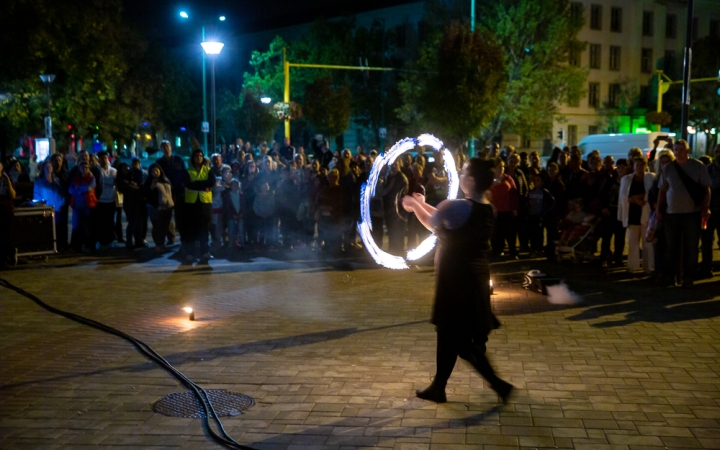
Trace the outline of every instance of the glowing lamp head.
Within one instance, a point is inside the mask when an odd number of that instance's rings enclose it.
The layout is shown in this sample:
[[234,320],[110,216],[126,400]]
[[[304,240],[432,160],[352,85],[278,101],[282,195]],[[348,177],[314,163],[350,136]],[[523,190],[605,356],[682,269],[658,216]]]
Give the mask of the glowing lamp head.
[[271,102],[271,98],[266,96],[262,97],[260,98],[262,99],[260,99],[263,104],[269,104]]
[[193,308],[189,307],[184,307],[183,310],[184,311],[187,313],[191,313],[193,312]]
[[188,320],[193,321],[195,320],[195,316],[193,308],[189,307],[184,307],[183,310],[184,311],[189,314]]
[[188,19],[189,17],[188,13],[184,11],[181,11],[179,14],[181,18]]
[[209,41],[201,43],[201,44],[206,54],[211,55],[218,55],[221,51],[224,46],[224,44],[219,42]]
[[221,21],[225,21],[226,19],[226,17],[224,16],[220,16],[219,19]]

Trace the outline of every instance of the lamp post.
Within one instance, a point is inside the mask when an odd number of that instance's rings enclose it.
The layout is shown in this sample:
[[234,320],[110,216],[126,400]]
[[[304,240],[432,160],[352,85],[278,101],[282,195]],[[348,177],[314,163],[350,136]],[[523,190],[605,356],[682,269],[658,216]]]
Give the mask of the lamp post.
[[52,139],[52,130],[51,107],[51,103],[50,86],[55,78],[55,74],[43,74],[39,76],[45,85],[47,89],[48,115],[45,121],[46,138]]
[[[207,113],[207,93],[206,70],[206,54],[204,51],[202,54],[202,80],[203,102],[203,122],[208,122]],[[203,132],[203,139],[204,149],[207,154],[208,142],[207,133]],[[185,11],[181,11],[179,14],[182,19],[190,20],[190,15]],[[205,27],[203,24],[201,27],[201,42],[205,42]],[[226,21],[226,16],[221,16],[217,19],[222,22]]]
[[205,54],[209,55],[211,60],[211,97],[212,119],[212,148],[214,153],[216,147],[216,109],[215,86],[215,63],[216,57],[221,51],[225,44],[219,42],[209,41],[207,42],[202,42],[201,45]]

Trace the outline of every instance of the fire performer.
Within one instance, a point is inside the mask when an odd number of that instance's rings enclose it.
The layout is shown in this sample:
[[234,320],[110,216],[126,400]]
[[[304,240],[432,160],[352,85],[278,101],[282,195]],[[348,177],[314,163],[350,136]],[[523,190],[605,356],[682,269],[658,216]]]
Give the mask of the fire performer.
[[436,373],[432,385],[415,394],[420,398],[440,403],[447,402],[445,388],[458,356],[468,361],[488,382],[504,403],[508,400],[513,386],[497,376],[486,357],[486,343],[490,332],[501,325],[491,310],[488,255],[494,222],[494,211],[485,195],[495,180],[491,162],[473,158],[464,165],[460,178],[460,187],[465,194],[465,199],[443,201],[436,208],[427,204],[424,197],[417,193],[403,198],[402,205],[406,211],[415,213],[418,220],[427,228],[437,234],[440,243],[435,258],[436,274],[436,289],[431,322],[436,325],[437,337]]

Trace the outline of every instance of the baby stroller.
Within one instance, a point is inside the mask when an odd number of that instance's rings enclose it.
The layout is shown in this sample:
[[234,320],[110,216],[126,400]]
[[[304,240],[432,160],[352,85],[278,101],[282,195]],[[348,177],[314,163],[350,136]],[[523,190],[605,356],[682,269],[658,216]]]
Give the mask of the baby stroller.
[[597,240],[596,231],[602,219],[599,215],[581,225],[576,225],[575,233],[565,242],[558,241],[555,250],[555,257],[557,262],[561,262],[565,259],[570,259],[575,263],[583,261],[592,261],[597,258],[594,254],[597,250]]

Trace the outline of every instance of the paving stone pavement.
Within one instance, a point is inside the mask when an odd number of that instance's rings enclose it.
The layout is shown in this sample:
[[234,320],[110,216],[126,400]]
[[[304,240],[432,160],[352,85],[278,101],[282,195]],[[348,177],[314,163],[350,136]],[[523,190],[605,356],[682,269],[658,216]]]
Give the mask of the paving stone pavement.
[[[608,273],[594,266],[552,265],[530,260],[492,265],[496,284],[493,307],[504,325],[490,336],[488,353],[499,374],[517,386],[517,395],[504,407],[490,388],[464,361],[459,361],[448,385],[448,404],[438,405],[415,398],[414,391],[427,385],[435,369],[435,331],[429,322],[434,274],[430,267],[391,272],[358,257],[336,265],[302,254],[295,258],[250,256],[237,261],[213,260],[209,268],[184,267],[168,257],[137,260],[115,254],[98,258],[65,257],[0,273],[1,277],[33,293],[54,306],[104,322],[146,341],[189,377],[206,388],[231,390],[252,396],[257,403],[241,415],[222,418],[227,431],[240,442],[258,449],[506,449],[525,448],[622,450],[700,448],[720,450],[720,278],[700,283],[694,291],[661,287],[618,271]],[[152,412],[153,403],[168,394],[187,390],[166,372],[147,361],[124,341],[49,313],[16,293],[0,288],[0,449],[149,448],[218,449],[206,435],[200,420],[166,417]],[[551,305],[544,297],[520,288],[521,273],[534,267],[562,277],[583,297],[583,304],[573,306]],[[197,320],[190,322],[181,307],[194,306]]]

